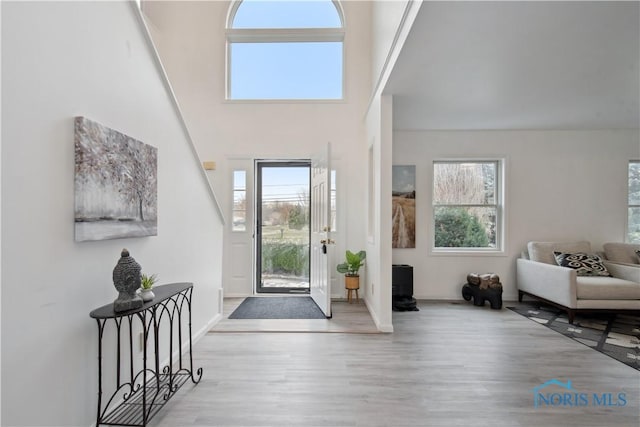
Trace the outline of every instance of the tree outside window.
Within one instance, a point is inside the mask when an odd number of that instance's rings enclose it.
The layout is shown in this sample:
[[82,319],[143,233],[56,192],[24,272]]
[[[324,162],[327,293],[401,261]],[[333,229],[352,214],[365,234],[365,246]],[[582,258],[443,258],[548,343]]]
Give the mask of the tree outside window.
[[452,249],[493,250],[500,249],[500,198],[499,161],[438,161],[434,163],[433,194],[434,242],[434,249]]

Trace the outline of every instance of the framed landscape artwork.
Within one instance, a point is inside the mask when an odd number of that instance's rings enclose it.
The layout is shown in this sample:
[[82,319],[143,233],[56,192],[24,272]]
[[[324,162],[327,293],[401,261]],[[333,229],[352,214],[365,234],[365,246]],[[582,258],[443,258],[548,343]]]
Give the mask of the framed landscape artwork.
[[76,117],[74,138],[75,150],[75,241],[100,240],[157,235],[157,148],[153,147],[119,132],[83,117]]
[[392,219],[393,223],[392,234],[392,248],[415,248],[415,166],[393,166],[392,175]]

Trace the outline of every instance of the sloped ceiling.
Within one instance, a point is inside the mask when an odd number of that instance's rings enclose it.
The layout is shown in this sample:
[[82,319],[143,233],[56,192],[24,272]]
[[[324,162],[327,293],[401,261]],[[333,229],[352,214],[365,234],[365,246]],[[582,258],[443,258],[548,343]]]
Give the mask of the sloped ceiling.
[[429,2],[423,4],[384,91],[394,95],[394,128],[417,130],[442,129],[607,129],[640,127],[640,10],[638,2]]

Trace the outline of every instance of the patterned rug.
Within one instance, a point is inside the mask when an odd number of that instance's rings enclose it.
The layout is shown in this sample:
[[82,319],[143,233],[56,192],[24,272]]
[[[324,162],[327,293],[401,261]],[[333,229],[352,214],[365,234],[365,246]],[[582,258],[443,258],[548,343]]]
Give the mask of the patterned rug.
[[527,302],[508,308],[513,311],[585,345],[611,357],[635,369],[640,371],[640,316],[635,316],[623,314],[577,314],[573,325],[569,323],[566,313],[550,306],[535,302]]

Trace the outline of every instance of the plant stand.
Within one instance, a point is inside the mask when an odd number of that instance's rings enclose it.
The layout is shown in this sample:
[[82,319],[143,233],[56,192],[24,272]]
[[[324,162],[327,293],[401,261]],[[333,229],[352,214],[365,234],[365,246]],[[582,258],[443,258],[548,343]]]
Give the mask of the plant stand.
[[347,291],[347,297],[348,303],[352,303],[353,293],[355,290],[356,302],[358,302],[359,279],[359,276],[345,276],[345,288]]

